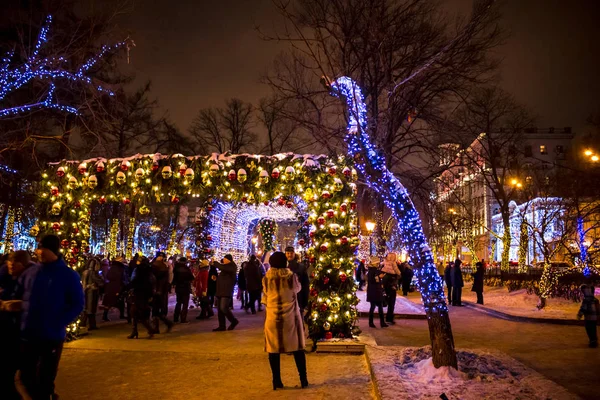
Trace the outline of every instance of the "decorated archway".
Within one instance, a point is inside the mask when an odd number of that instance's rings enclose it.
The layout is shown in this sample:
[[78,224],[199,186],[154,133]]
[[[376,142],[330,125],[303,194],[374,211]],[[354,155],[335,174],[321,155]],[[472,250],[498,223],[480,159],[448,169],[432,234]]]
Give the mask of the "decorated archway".
[[[313,269],[310,303],[310,335],[314,338],[351,337],[356,333],[357,303],[353,273],[353,255],[359,243],[355,197],[357,175],[350,158],[288,154],[274,156],[215,154],[208,156],[194,156],[150,154],[113,159],[97,158],[80,161],[64,161],[50,165],[44,173],[39,192],[39,222],[36,228],[41,233],[53,233],[59,236],[65,261],[74,269],[83,269],[91,235],[90,216],[96,209],[110,207],[128,218],[112,218],[107,246],[116,254],[116,232],[125,227],[133,238],[138,218],[151,214],[154,206],[162,204],[176,205],[189,200],[199,201],[201,205],[194,227],[197,237],[198,256],[207,258],[226,249],[217,248],[223,236],[216,237],[213,224],[217,221],[215,212],[234,209],[244,223],[239,226],[233,221],[233,226],[241,236],[248,236],[248,224],[265,216],[303,214],[307,237],[301,241]],[[133,240],[126,240],[126,253],[131,254]],[[230,243],[229,250],[236,248],[243,252],[243,243],[239,246]],[[175,241],[174,233],[170,243]]]

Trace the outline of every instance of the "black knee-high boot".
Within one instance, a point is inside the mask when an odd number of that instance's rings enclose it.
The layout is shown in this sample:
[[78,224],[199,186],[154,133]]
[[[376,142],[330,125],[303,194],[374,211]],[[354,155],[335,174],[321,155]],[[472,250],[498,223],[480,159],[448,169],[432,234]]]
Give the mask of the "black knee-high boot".
[[299,375],[302,389],[308,386],[307,376],[306,361],[305,352],[302,350],[293,352],[296,365]]
[[283,388],[283,384],[281,380],[280,365],[280,353],[269,353],[269,361],[272,372],[273,380],[273,391],[279,388]]

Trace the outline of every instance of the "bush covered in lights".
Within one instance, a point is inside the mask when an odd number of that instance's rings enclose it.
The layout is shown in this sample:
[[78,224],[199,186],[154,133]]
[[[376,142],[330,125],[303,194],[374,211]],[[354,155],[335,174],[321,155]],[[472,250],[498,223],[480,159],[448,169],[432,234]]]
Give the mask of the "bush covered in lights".
[[[44,172],[39,207],[40,216],[39,227],[40,233],[56,233],[61,239],[62,251],[68,264],[75,268],[83,267],[83,254],[89,251],[89,216],[92,209],[106,203],[118,204],[128,209],[128,216],[149,215],[152,204],[165,203],[177,204],[191,197],[200,199],[203,205],[199,221],[197,246],[209,256],[217,249],[209,247],[214,239],[199,228],[208,228],[210,214],[220,202],[254,205],[265,204],[293,208],[298,195],[307,204],[304,226],[307,233],[308,258],[314,267],[310,301],[310,333],[313,338],[352,337],[357,315],[356,308],[355,284],[352,278],[354,253],[359,244],[355,197],[357,175],[349,158],[341,157],[334,159],[325,156],[295,155],[290,153],[273,156],[214,154],[210,156],[198,156],[186,157],[180,154],[168,156],[158,154],[138,155],[121,159],[107,159],[99,158],[82,161],[65,161],[53,164]],[[120,223],[132,224],[131,219]]]

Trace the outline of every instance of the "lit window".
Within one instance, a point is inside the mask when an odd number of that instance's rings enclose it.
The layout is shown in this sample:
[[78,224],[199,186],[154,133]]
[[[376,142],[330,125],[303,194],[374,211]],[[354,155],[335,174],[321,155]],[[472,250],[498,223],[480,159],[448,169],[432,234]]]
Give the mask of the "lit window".
[[546,146],[544,145],[540,145],[540,154],[544,155],[547,154]]

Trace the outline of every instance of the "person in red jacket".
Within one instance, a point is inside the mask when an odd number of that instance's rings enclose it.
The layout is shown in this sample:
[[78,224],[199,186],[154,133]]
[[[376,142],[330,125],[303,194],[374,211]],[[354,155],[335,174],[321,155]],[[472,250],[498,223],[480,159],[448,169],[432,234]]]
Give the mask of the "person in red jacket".
[[196,295],[200,299],[201,313],[195,319],[206,319],[214,316],[214,312],[210,304],[207,293],[208,287],[209,263],[207,259],[202,260],[196,273],[194,284]]

